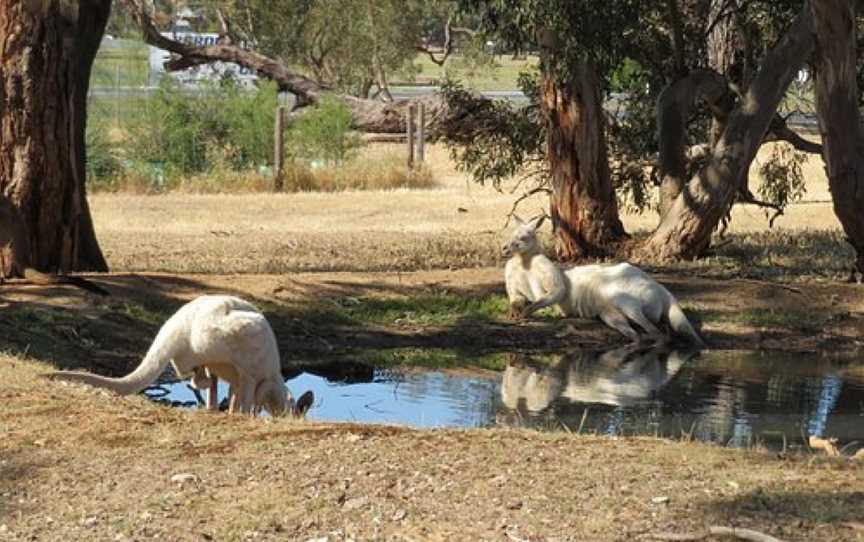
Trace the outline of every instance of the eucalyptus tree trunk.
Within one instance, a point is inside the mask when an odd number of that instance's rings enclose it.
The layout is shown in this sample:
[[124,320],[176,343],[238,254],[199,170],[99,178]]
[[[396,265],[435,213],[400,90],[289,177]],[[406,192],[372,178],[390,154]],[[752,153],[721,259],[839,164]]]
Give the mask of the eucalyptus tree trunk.
[[0,191],[6,210],[2,215],[9,218],[1,226],[16,230],[7,237],[27,240],[4,245],[0,276],[20,274],[22,264],[46,272],[108,269],[96,239],[85,195],[85,150],[86,104],[90,72],[110,11],[111,0],[81,0],[77,2],[50,0],[45,2],[9,1],[0,6],[0,164]]
[[595,70],[589,64],[583,63],[571,81],[562,82],[550,77],[544,77],[541,102],[547,129],[547,159],[551,170],[552,192],[550,205],[553,225],[556,232],[556,251],[559,259],[569,261],[588,256],[604,256],[614,251],[615,244],[626,237],[618,212],[617,201],[611,179],[604,129],[605,122],[600,93],[600,83]]
[[687,75],[669,84],[661,91],[657,101],[657,114],[659,137],[659,154],[658,163],[661,182],[659,192],[659,212],[661,219],[669,210],[689,180],[686,176],[688,168],[687,150],[688,146],[688,126],[695,101],[700,98],[707,103],[714,114],[715,123],[725,118],[725,110],[730,109],[733,99],[728,90],[726,79],[720,74],[710,70],[694,70]]
[[642,254],[652,259],[690,259],[698,257],[709,244],[712,232],[731,205],[749,166],[771,124],[781,99],[802,64],[812,54],[814,43],[809,10],[805,7],[795,19],[787,33],[765,58],[759,71],[731,114],[718,141],[714,146],[707,164],[686,184],[669,208],[658,227],[641,247]]
[[858,105],[858,92],[856,76],[856,26],[854,2],[850,0],[820,0],[811,2],[816,38],[815,79],[816,104],[823,141],[823,157],[825,164],[835,212],[842,225],[848,241],[855,248],[857,269],[864,274],[864,137]]

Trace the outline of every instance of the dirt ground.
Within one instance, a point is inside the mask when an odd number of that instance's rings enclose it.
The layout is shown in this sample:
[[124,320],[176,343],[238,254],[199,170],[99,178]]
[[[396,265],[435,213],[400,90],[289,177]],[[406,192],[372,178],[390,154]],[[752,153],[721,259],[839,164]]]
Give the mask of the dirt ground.
[[864,539],[864,470],[860,461],[812,456],[788,456],[650,439],[616,439],[515,430],[422,431],[393,427],[266,420],[159,407],[140,397],[116,398],[81,387],[46,383],[36,375],[47,367],[4,357],[0,362],[0,376],[6,384],[0,392],[0,540],[652,540],[655,533],[697,533],[711,525],[751,528],[788,540],[854,541]]
[[[286,367],[315,360],[356,358],[367,352],[448,350],[458,367],[488,353],[613,346],[624,341],[600,324],[549,316],[518,324],[504,319],[503,273],[496,253],[513,196],[470,184],[433,148],[433,166],[442,186],[433,190],[265,196],[101,195],[90,198],[98,235],[114,273],[88,277],[112,293],[105,299],[62,284],[49,287],[13,281],[0,286],[0,449],[0,540],[505,540],[653,540],[659,533],[698,534],[711,525],[751,528],[787,540],[864,541],[864,461],[803,454],[731,450],[703,444],[649,439],[617,439],[513,429],[420,431],[406,428],[248,418],[161,407],[141,397],[119,398],[84,387],[48,382],[38,375],[56,368],[80,367],[106,374],[124,374],[137,364],[164,319],[185,301],[204,293],[234,293],[257,302],[273,325]],[[650,269],[680,300],[712,348],[814,352],[821,356],[857,356],[864,330],[864,288],[841,281],[851,260],[826,197],[818,164],[808,163],[808,202],[791,207],[770,232],[760,211],[746,207],[734,210],[730,244],[700,263]],[[651,228],[652,216],[625,218],[630,231]],[[522,214],[543,208],[537,199]]]

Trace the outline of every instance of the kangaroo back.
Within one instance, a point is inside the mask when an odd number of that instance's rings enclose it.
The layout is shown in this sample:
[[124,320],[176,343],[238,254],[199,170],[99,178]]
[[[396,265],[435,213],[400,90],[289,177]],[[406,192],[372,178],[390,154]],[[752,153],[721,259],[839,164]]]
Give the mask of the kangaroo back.
[[686,337],[694,344],[701,347],[705,347],[706,345],[703,339],[697,333],[676,301],[673,298],[670,303],[668,314],[668,320],[673,331],[680,336]]

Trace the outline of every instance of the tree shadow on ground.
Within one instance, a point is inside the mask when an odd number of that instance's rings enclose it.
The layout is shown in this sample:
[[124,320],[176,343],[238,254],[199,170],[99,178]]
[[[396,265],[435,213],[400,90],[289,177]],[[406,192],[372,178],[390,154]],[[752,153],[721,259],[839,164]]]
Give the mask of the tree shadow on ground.
[[[624,344],[627,340],[598,322],[559,317],[548,312],[525,322],[512,322],[505,317],[507,303],[502,283],[493,272],[470,274],[435,272],[424,274],[360,274],[336,278],[325,276],[180,276],[153,274],[92,275],[90,279],[111,291],[112,297],[102,298],[68,286],[43,287],[11,282],[0,287],[0,349],[54,363],[59,368],[85,368],[111,375],[126,374],[138,364],[164,321],[187,301],[206,292],[237,295],[258,304],[273,326],[286,369],[322,360],[355,359],[378,352],[411,349],[418,351],[449,351],[449,363],[472,365],[475,359],[486,354],[509,352],[552,352],[572,348],[603,348]],[[824,322],[815,316],[831,303],[816,285],[804,295],[796,289],[758,281],[747,283],[660,276],[694,318],[712,326],[705,339],[715,348],[754,348],[761,341],[713,325],[720,320],[741,318],[741,302],[752,308],[752,325],[773,324],[777,331],[759,331],[785,348],[798,335],[813,335],[813,347],[826,344],[813,330]],[[790,309],[773,313],[774,308],[802,307],[800,315],[789,320]]]
[[67,285],[38,286],[9,281],[0,288],[0,350],[45,361],[64,369],[84,368],[111,375],[125,374],[138,365],[162,323],[186,301],[181,294],[203,290],[207,287],[201,282],[175,277],[150,277],[143,275],[130,274],[104,276],[94,275],[88,278],[111,292],[111,297],[97,296]]
[[[777,228],[757,232],[731,233],[721,238],[714,238],[713,245],[702,257],[692,262],[676,262],[669,264],[647,264],[643,266],[646,271],[665,273],[692,273],[704,278],[730,279],[737,278],[767,279],[785,281],[799,279],[824,279],[843,281],[849,277],[855,261],[854,249],[846,242],[843,230],[790,230]],[[641,237],[645,233],[636,233],[635,237]]]
[[[581,345],[600,346],[621,339],[598,324],[586,324],[584,334],[569,321],[549,318],[516,324],[504,319],[502,284],[496,283],[452,285],[441,282],[404,283],[375,280],[339,281],[306,282],[271,276],[276,287],[248,290],[241,284],[212,283],[206,276],[196,279],[154,274],[93,275],[91,279],[112,292],[107,299],[66,286],[41,287],[7,282],[0,291],[0,325],[0,348],[13,354],[24,355],[67,369],[86,369],[113,376],[126,374],[138,365],[163,322],[188,300],[204,293],[222,293],[240,296],[258,305],[273,326],[286,370],[299,365],[361,359],[380,352],[414,350],[421,358],[423,351],[448,351],[447,363],[470,366],[476,357],[491,353],[518,350],[547,350]],[[288,295],[283,284],[290,282],[295,290]]]

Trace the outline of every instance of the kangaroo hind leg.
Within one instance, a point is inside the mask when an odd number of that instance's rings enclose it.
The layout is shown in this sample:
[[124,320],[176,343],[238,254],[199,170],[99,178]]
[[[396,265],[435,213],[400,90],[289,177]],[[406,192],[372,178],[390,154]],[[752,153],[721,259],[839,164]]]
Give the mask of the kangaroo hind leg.
[[612,328],[618,331],[630,339],[634,342],[638,342],[640,338],[638,333],[633,329],[628,320],[617,308],[608,307],[601,312],[599,316],[602,321]]
[[645,333],[652,341],[664,341],[666,337],[648,317],[643,312],[640,305],[627,303],[620,307],[622,311],[630,321],[635,322]]

